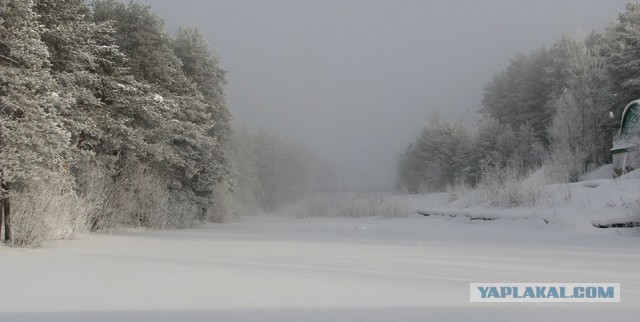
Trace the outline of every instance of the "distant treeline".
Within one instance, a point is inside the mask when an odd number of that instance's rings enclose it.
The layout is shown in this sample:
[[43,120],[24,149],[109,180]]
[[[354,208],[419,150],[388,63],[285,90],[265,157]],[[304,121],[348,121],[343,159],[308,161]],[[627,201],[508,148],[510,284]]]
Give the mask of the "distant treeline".
[[[588,168],[610,162],[612,134],[619,124],[622,111],[626,104],[640,97],[640,3],[631,3],[603,33],[594,32],[581,39],[565,34],[548,48],[542,47],[528,54],[519,53],[511,59],[507,68],[497,74],[486,84],[480,112],[483,116],[476,133],[470,134],[466,129],[442,120],[432,121],[400,157],[398,169],[398,187],[412,192],[437,191],[456,184],[477,185],[485,173],[494,173],[496,168],[509,168],[524,173],[545,164],[555,172],[559,180],[575,180]],[[610,111],[615,117],[609,119]]]

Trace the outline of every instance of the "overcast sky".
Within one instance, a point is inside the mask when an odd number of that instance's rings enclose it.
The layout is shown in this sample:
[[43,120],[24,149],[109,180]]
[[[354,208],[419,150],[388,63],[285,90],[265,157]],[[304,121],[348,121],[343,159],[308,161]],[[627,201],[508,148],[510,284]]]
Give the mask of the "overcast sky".
[[472,126],[477,119],[484,84],[518,52],[528,52],[543,45],[549,45],[564,32],[583,36],[593,30],[603,31],[611,20],[625,8],[626,0],[542,0],[530,1],[496,0],[477,1],[435,0],[315,0],[141,0],[165,19],[167,29],[172,33],[179,26],[194,26],[199,28],[217,50],[223,67],[229,71],[228,102],[236,123],[252,128],[262,128],[268,132],[303,143],[335,166],[342,186],[349,188],[379,188],[392,186],[397,156],[403,148],[416,137],[435,109],[444,118]]

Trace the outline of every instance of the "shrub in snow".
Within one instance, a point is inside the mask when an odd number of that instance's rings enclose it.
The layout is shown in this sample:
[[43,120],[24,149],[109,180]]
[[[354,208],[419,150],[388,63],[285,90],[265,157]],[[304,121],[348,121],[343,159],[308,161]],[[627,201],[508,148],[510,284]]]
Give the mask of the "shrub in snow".
[[[95,206],[88,215],[89,226],[91,231],[109,231],[114,229],[120,221],[116,216],[117,212],[113,206],[113,199],[118,190],[118,182],[114,182],[109,167],[95,159],[86,159],[75,164],[73,171],[76,178],[77,190],[78,195],[84,200]],[[106,163],[110,163],[108,158]]]
[[88,231],[89,227],[89,214],[95,211],[95,205],[80,197],[74,188],[74,182],[67,173],[43,175],[34,179],[25,189],[12,195],[12,238],[10,242],[12,246],[29,248],[41,246],[46,240],[69,239],[80,233]]
[[197,221],[196,217],[199,211],[189,200],[182,200],[182,194],[171,193],[171,188],[180,190],[180,183],[173,180],[142,164],[135,164],[124,168],[117,179],[115,192],[109,202],[114,215],[108,217],[120,224],[157,229],[190,227]]
[[544,200],[547,193],[547,186],[550,182],[549,178],[545,174],[538,178],[534,177],[529,174],[525,175],[520,173],[518,169],[509,166],[504,168],[494,167],[487,167],[483,169],[481,181],[477,188],[476,199],[473,204],[478,205],[482,204],[494,207],[509,207],[528,206],[532,207],[538,205]]

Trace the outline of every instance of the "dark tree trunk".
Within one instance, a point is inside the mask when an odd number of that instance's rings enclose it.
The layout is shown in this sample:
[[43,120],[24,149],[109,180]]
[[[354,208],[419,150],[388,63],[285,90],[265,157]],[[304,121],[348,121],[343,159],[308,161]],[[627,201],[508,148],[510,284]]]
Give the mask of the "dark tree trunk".
[[0,196],[0,214],[3,214],[3,216],[0,216],[0,232],[2,227],[1,224],[2,217],[4,217],[5,233],[5,241],[9,241],[11,238],[10,215],[10,200],[8,194],[8,185],[3,181],[1,187],[2,194]]
[[11,240],[11,236],[10,217],[10,201],[9,197],[5,197],[3,201],[4,218],[5,224],[5,241],[8,241],[7,242]]

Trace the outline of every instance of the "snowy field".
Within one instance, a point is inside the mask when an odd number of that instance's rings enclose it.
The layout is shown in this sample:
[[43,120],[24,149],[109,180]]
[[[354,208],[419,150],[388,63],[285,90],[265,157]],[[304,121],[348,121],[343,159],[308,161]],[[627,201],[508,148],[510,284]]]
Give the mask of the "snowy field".
[[[549,229],[522,221],[471,221],[459,218],[429,218],[416,215],[400,219],[368,218],[291,218],[264,215],[244,218],[241,222],[174,231],[127,231],[105,236],[87,236],[78,240],[58,242],[36,250],[23,250],[0,247],[0,321],[355,321],[638,321],[640,317],[640,232],[634,229]],[[621,282],[621,303],[549,303],[493,304],[469,303],[469,282]]]

